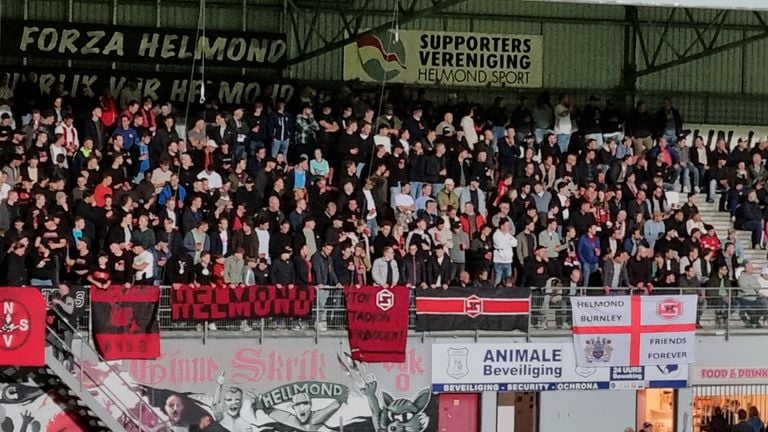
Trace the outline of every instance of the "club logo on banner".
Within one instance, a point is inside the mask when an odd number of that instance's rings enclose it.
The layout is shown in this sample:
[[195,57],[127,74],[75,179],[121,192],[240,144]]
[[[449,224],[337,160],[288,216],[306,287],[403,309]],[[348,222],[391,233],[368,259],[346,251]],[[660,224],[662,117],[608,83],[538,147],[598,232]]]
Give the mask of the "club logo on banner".
[[582,367],[628,366],[678,364],[688,364],[694,362],[695,331],[697,299],[695,295],[664,296],[652,296],[572,297],[574,346],[577,364]]
[[34,288],[0,288],[0,309],[2,313],[0,321],[0,365],[17,366],[45,366],[45,326],[46,302],[39,291]]

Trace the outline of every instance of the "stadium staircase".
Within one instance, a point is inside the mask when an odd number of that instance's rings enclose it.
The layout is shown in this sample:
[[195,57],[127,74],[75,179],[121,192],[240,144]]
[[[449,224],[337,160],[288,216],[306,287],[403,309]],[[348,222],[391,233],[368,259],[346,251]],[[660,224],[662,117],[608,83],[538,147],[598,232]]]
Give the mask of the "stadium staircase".
[[70,327],[74,335],[72,347],[68,347],[61,335],[49,325],[47,329],[46,367],[8,367],[0,369],[5,376],[19,383],[29,383],[37,386],[60,406],[62,410],[72,416],[84,430],[96,432],[153,432],[161,430],[171,430],[170,425],[162,421],[155,415],[152,407],[121,377],[120,372],[104,361],[79,332]]
[[[722,212],[718,210],[718,199],[713,203],[706,203],[706,194],[698,194],[695,198],[703,222],[714,227],[722,243],[726,241],[728,230],[733,227],[733,223],[731,219],[730,213],[726,211]],[[755,272],[759,274],[762,268],[768,264],[767,251],[759,248],[753,250],[751,242],[751,231],[736,230],[736,236],[743,247],[745,254],[744,258],[753,264]]]

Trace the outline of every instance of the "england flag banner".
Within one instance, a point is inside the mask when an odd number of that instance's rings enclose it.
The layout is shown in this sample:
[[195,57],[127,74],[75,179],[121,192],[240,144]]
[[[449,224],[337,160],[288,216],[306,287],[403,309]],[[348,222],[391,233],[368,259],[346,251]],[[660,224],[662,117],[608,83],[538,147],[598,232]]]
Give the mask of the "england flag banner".
[[635,366],[675,364],[689,364],[694,362],[695,331],[697,299],[696,295],[677,295],[673,296],[622,296],[600,297],[572,297],[574,347],[577,365],[583,367]]

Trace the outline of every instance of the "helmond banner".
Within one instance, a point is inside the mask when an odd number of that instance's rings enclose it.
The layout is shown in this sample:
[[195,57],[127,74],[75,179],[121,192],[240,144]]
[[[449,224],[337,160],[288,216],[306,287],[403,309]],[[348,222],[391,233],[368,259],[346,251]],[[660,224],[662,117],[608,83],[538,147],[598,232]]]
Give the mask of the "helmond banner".
[[360,36],[356,42],[345,47],[344,80],[455,86],[534,88],[542,86],[543,66],[543,36],[537,35],[493,34],[404,30],[398,32],[368,33]]
[[[37,74],[41,94],[45,96],[51,94],[60,83],[64,90],[73,97],[78,97],[103,94],[107,90],[113,95],[118,95],[130,82],[134,82],[138,91],[142,96],[173,103],[199,102],[203,82],[199,79],[190,79],[189,74],[176,74],[164,72],[130,73],[102,70],[95,71],[35,69],[29,71]],[[252,104],[260,98],[283,98],[290,101],[296,92],[293,84],[283,80],[279,82],[257,78],[216,76],[205,80],[205,93],[208,98],[215,98],[223,104],[230,105]],[[15,88],[23,79],[22,74],[16,70],[2,67],[3,72],[9,73],[10,88]]]
[[200,61],[204,59],[208,65],[247,67],[279,67],[286,58],[287,46],[284,35],[267,33],[208,32],[203,37],[194,29],[180,29],[114,26],[106,25],[40,22],[3,21],[3,36],[0,47],[5,56],[96,60],[190,65],[193,59]]

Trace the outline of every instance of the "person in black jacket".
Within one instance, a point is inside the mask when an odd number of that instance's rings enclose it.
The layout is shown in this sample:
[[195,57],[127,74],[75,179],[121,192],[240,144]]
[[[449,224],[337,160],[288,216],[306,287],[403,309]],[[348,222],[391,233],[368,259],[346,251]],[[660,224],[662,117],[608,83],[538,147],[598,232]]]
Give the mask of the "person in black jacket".
[[194,265],[194,282],[196,286],[207,285],[211,285],[213,277],[213,268],[214,266],[212,261],[210,252],[204,251],[200,253],[200,261]]
[[28,284],[28,278],[26,261],[29,244],[28,239],[24,238],[13,244],[10,251],[6,257],[6,283],[10,286],[22,286]]
[[544,289],[550,276],[547,248],[544,246],[537,246],[534,251],[534,255],[531,255],[526,258],[523,267],[523,286],[530,287],[532,296],[532,324],[538,328],[545,328],[545,321],[542,315],[544,295]]
[[760,243],[761,238],[763,234],[763,216],[761,210],[758,205],[757,196],[756,192],[753,190],[748,193],[746,202],[739,207],[736,212],[737,220],[742,229],[748,230],[752,232],[751,238],[752,244],[752,248],[757,248]]
[[668,97],[663,100],[663,106],[657,111],[655,120],[656,124],[656,132],[658,136],[662,136],[666,138],[670,146],[676,145],[677,139],[683,132],[683,120],[681,115],[677,109],[673,107],[672,100]]
[[425,182],[432,184],[435,195],[441,191],[447,175],[447,159],[445,155],[446,150],[444,143],[438,143],[435,148],[435,154],[426,158],[424,176]]
[[177,251],[169,258],[166,264],[166,270],[164,276],[164,284],[177,285],[190,285],[194,280],[194,262],[192,257],[188,254],[182,251]]
[[403,258],[401,263],[400,276],[401,282],[405,284],[406,286],[414,288],[419,287],[426,287],[426,262],[428,261],[420,249],[418,243],[413,243],[409,245],[408,252]]
[[300,286],[306,286],[314,284],[314,279],[312,273],[312,265],[307,254],[308,246],[304,244],[299,248],[299,253],[293,257],[293,261],[295,270],[296,284]]
[[653,116],[648,111],[647,104],[643,101],[638,101],[636,110],[630,116],[627,123],[627,134],[633,138],[633,147],[635,156],[641,156],[653,146],[652,136],[654,133],[655,128]]
[[293,262],[291,260],[292,250],[290,246],[286,246],[281,250],[279,259],[274,261],[271,266],[270,273],[270,281],[278,286],[289,285],[293,285],[296,281],[295,271]]
[[106,142],[107,130],[101,119],[103,114],[101,106],[95,106],[91,112],[91,118],[85,123],[84,132],[84,139],[91,139],[93,143],[93,147],[97,150],[104,148],[104,143]]
[[421,195],[421,191],[425,178],[426,157],[424,154],[423,145],[419,142],[414,142],[411,148],[408,157],[408,176],[411,186],[411,195],[415,200]]
[[445,252],[444,246],[436,246],[433,251],[433,255],[427,260],[426,269],[428,285],[433,289],[440,288],[446,289],[453,279],[453,266],[450,258]]

